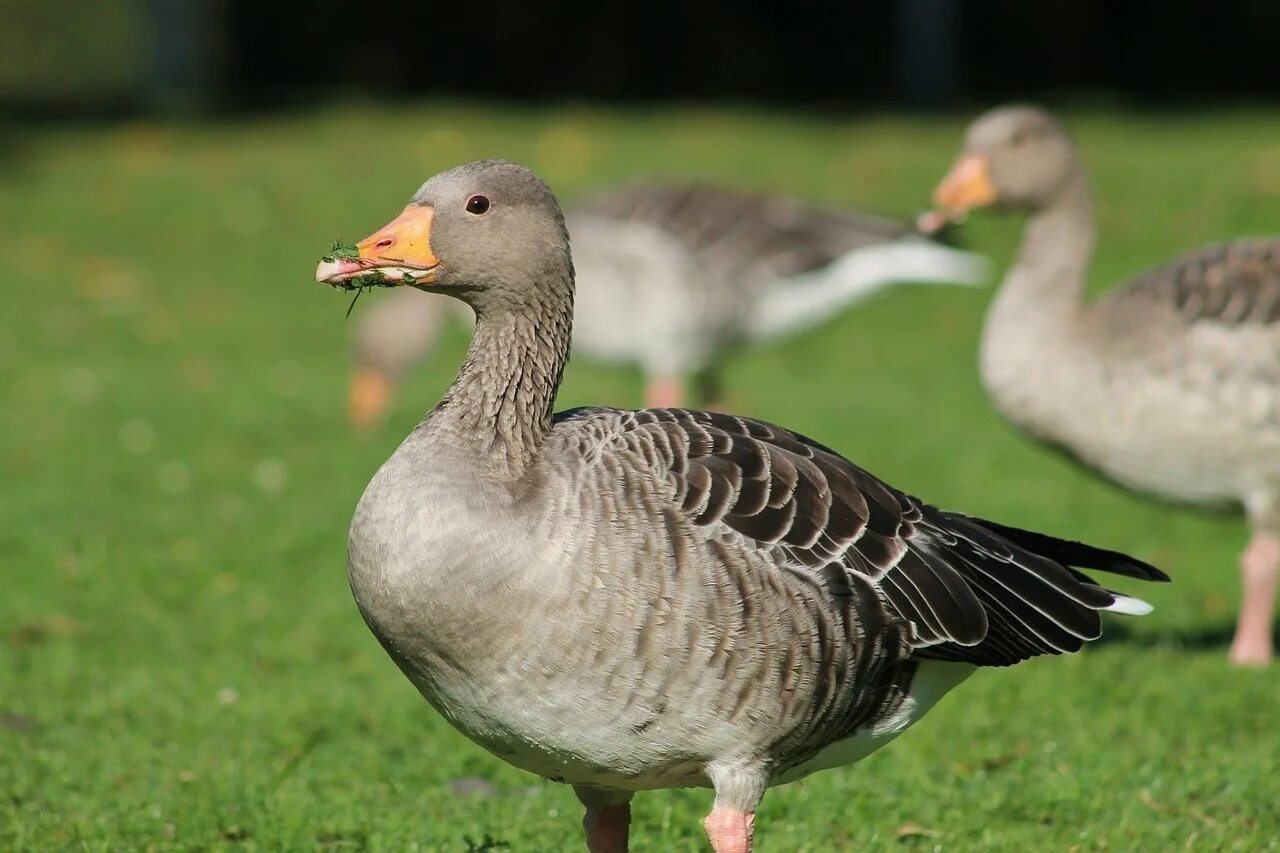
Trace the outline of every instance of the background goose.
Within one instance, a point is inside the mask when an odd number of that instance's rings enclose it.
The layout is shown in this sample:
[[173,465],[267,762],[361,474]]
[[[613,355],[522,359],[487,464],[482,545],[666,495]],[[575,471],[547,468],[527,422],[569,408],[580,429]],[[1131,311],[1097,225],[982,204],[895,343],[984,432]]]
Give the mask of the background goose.
[[1074,566],[1163,581],[1161,572],[1133,558],[936,509],[894,489],[832,451],[798,434],[756,420],[699,411],[587,409],[551,414],[570,344],[574,291],[567,233],[554,196],[532,173],[511,163],[492,161],[462,166],[428,180],[394,221],[359,244],[359,259],[320,264],[316,279],[345,286],[372,268],[463,299],[478,318],[466,361],[442,400],[378,471],[361,499],[349,532],[350,585],[366,622],[395,662],[433,705],[463,733],[512,764],[573,785],[585,806],[588,847],[594,851],[626,850],[630,799],[636,790],[683,786],[712,786],[716,802],[704,826],[717,853],[750,850],[755,810],[767,787],[860,759],[892,739],[979,666],[1004,666],[1041,654],[1075,651],[1100,633],[1100,610],[1146,613],[1147,605],[1099,586]]
[[1084,301],[1086,276],[1095,241],[1094,209],[1089,182],[1072,143],[1058,122],[1039,108],[1016,106],[989,111],[970,126],[961,156],[935,194],[940,210],[922,224],[931,227],[975,207],[996,204],[1030,213],[1021,248],[987,316],[981,347],[981,377],[995,405],[1011,422],[1038,438],[1064,447],[1088,464],[1129,487],[1173,500],[1206,504],[1236,502],[1244,506],[1253,534],[1242,558],[1243,602],[1230,655],[1237,664],[1265,664],[1272,655],[1271,620],[1280,566],[1280,238],[1239,240],[1200,249],[1131,281],[1090,304]]
[[[680,405],[688,378],[698,380],[703,398],[717,397],[719,362],[729,348],[804,330],[890,285],[902,282],[975,284],[985,276],[985,259],[926,239],[910,226],[868,215],[826,208],[790,199],[699,185],[636,184],[600,195],[575,208],[568,219],[578,280],[576,350],[595,359],[639,365],[647,377],[647,404],[658,406]],[[447,306],[406,288],[362,314],[355,333],[349,412],[356,427],[367,428],[378,422],[398,382],[431,352]]]

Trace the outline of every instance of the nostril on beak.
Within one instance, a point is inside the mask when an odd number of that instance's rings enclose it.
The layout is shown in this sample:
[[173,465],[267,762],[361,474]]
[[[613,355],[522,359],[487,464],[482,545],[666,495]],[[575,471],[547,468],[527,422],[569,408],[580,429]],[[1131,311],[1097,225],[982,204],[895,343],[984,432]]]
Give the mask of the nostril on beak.
[[379,240],[375,245],[375,249],[382,250],[391,247],[394,243],[394,239],[389,237]]

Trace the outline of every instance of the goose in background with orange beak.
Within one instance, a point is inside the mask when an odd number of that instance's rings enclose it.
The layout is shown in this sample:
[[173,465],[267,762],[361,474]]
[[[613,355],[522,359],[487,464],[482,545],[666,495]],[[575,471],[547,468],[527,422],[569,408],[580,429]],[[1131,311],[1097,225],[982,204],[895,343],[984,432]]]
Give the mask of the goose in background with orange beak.
[[[357,506],[346,549],[350,589],[368,627],[423,696],[460,732],[514,766],[573,787],[585,810],[583,826],[592,853],[625,853],[632,798],[637,791],[681,787],[711,788],[715,799],[703,826],[716,853],[750,853],[759,805],[768,788],[859,760],[890,742],[980,667],[1007,667],[1029,658],[1077,651],[1102,631],[1102,611],[1142,615],[1149,605],[1098,584],[1083,567],[1149,581],[1168,580],[1158,569],[1125,555],[939,509],[894,488],[818,442],[761,420],[694,410],[585,408],[553,413],[574,323],[574,271],[564,219],[555,196],[532,172],[508,161],[485,161],[457,167],[426,181],[403,216],[430,230],[381,231],[361,244],[357,259],[321,265],[316,278],[343,287],[375,268],[392,284],[459,299],[477,319],[468,354],[447,392],[374,475]],[[566,849],[561,839],[547,839],[545,849]]]
[[989,310],[982,336],[980,367],[983,382],[997,409],[1014,425],[1038,439],[1063,448],[1122,485],[1166,499],[1193,504],[1243,506],[1252,533],[1241,559],[1242,603],[1229,658],[1237,664],[1264,665],[1272,658],[1272,616],[1280,574],[1280,237],[1234,240],[1197,249],[1124,283],[1096,301],[1085,301],[1086,278],[1096,239],[1092,190],[1078,152],[1061,125],[1045,111],[1028,105],[993,109],[970,125],[959,160],[935,190],[936,209],[919,221],[926,230],[961,218],[974,208],[993,206],[1027,215],[1022,245]]
[[[576,206],[567,217],[578,281],[575,313],[580,321],[574,352],[598,361],[639,366],[645,377],[645,403],[654,406],[677,406],[687,400],[689,384],[705,404],[718,402],[720,366],[735,348],[801,332],[892,285],[907,283],[976,284],[987,278],[985,259],[924,237],[912,225],[795,200],[703,185],[637,183],[600,194]],[[359,318],[353,335],[350,416],[355,427],[365,432],[380,423],[402,378],[429,357],[447,318],[470,322],[470,312],[406,288],[371,305]],[[392,223],[383,239],[412,241],[413,219]],[[393,259],[407,245],[396,241],[385,249]]]

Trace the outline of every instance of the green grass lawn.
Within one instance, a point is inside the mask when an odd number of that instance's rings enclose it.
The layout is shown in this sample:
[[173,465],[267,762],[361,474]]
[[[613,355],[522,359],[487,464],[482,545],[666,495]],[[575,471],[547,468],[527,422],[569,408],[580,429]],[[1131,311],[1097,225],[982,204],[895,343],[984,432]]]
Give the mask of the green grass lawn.
[[[534,166],[567,201],[593,186],[639,173],[693,175],[906,215],[920,209],[958,147],[962,121],[883,118],[831,121],[732,111],[523,109],[445,103],[411,108],[362,108],[189,126],[143,123],[29,131],[0,170],[0,251],[7,273],[0,333],[0,849],[406,849],[464,851],[490,837],[522,852],[579,848],[579,808],[570,790],[513,770],[457,735],[421,700],[368,633],[349,598],[344,537],[356,500],[377,466],[438,397],[462,357],[462,332],[410,384],[384,434],[356,441],[344,426],[347,298],[312,282],[315,259],[337,238],[358,238],[389,219],[427,176],[462,161],[501,155]],[[769,793],[758,825],[760,850],[1256,850],[1280,845],[1280,672],[1235,671],[1223,663],[1238,594],[1236,556],[1246,535],[1242,521],[1154,504],[1121,492],[1015,436],[987,406],[975,375],[976,340],[989,289],[918,288],[895,291],[799,340],[742,355],[726,376],[732,406],[816,436],[897,485],[946,506],[1131,552],[1167,569],[1177,584],[1139,589],[1158,609],[1148,619],[1110,622],[1109,639],[1080,655],[978,674],[896,744],[865,761]],[[1167,118],[1088,113],[1068,116],[1097,182],[1102,232],[1093,284],[1100,289],[1183,248],[1231,235],[1280,231],[1280,114],[1226,113]],[[640,794],[635,804],[634,851],[702,850],[707,791]],[[560,405],[637,403],[638,375],[574,361]],[[1018,237],[1018,222],[978,216],[965,237],[1004,268]]]

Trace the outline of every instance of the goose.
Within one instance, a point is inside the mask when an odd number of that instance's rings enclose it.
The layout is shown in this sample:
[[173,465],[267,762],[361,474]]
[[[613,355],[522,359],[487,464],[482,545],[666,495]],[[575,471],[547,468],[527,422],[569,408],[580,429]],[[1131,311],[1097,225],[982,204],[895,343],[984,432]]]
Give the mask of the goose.
[[713,788],[715,802],[703,825],[716,853],[750,851],[755,812],[767,788],[860,759],[890,741],[980,666],[1007,666],[1035,656],[1075,651],[1100,633],[1101,611],[1143,615],[1151,606],[1097,584],[1081,567],[1152,581],[1169,580],[1160,570],[1128,556],[935,508],[893,488],[826,447],[790,430],[746,417],[677,408],[552,410],[569,350],[575,284],[567,233],[556,197],[534,173],[508,161],[483,161],[457,167],[427,180],[395,219],[358,244],[358,257],[321,261],[316,280],[349,288],[369,274],[460,299],[475,313],[475,330],[464,363],[442,399],[376,473],[357,505],[348,539],[348,580],[360,613],[383,648],[430,704],[465,736],[516,767],[572,786],[584,806],[587,848],[594,853],[626,850],[631,798],[636,791],[688,786]]
[[935,192],[936,211],[921,220],[926,229],[978,207],[996,205],[1029,214],[1020,250],[988,313],[982,335],[980,370],[988,394],[1004,418],[1035,438],[1060,447],[1123,486],[1179,503],[1242,505],[1253,533],[1242,557],[1243,601],[1229,656],[1236,665],[1266,665],[1272,656],[1272,613],[1280,572],[1280,237],[1237,240],[1197,249],[1123,284],[1091,303],[1084,300],[1086,277],[1096,238],[1092,195],[1085,169],[1063,126],[1040,107],[1017,105],[997,108],[976,119],[968,130],[960,158]]
[[[719,397],[718,367],[732,348],[798,333],[895,283],[977,284],[986,278],[988,266],[984,258],[925,238],[912,226],[860,213],[828,208],[781,196],[759,194],[702,184],[669,184],[638,182],[598,194],[576,206],[567,217],[577,275],[577,351],[599,361],[639,365],[647,378],[646,404],[660,407],[681,405],[690,379],[705,403]],[[353,339],[349,413],[353,426],[365,433],[380,423],[396,387],[412,368],[429,357],[449,309],[410,287],[388,297],[360,317]]]

